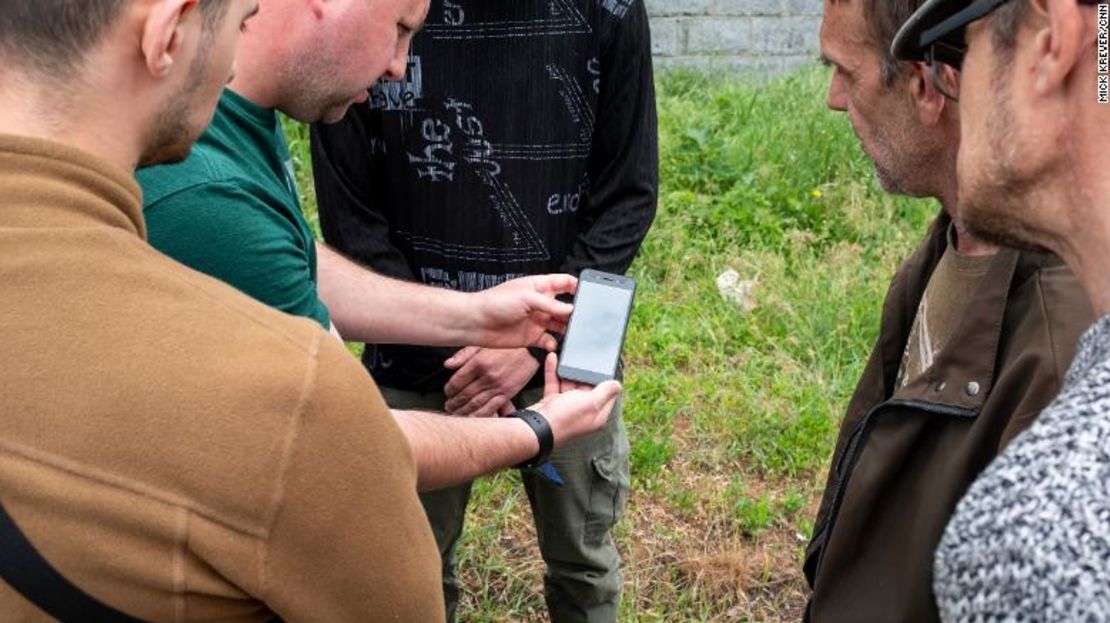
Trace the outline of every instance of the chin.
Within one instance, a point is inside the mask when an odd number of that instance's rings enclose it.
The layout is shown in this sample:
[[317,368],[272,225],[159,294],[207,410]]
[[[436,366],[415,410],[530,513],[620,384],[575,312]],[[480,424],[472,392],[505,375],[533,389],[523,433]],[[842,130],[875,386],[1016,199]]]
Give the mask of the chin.
[[341,121],[346,115],[352,104],[349,100],[339,104],[334,104],[324,109],[318,116],[318,123],[331,124]]
[[874,176],[877,182],[884,192],[894,195],[903,195],[907,194],[904,190],[903,186],[892,173],[880,167],[876,164],[874,170]]

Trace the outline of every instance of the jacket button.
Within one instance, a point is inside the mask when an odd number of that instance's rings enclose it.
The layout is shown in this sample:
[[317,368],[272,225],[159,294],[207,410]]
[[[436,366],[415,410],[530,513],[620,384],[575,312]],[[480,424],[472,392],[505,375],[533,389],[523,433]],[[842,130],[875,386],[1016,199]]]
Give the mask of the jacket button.
[[967,385],[965,389],[966,393],[971,397],[975,397],[979,394],[981,389],[979,384],[974,381],[970,381]]

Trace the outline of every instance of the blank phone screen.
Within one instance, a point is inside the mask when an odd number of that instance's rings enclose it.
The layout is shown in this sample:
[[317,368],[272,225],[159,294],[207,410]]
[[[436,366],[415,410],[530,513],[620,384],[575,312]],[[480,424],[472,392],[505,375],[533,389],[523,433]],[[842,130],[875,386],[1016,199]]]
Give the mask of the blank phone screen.
[[568,367],[609,375],[614,374],[621,349],[624,330],[633,292],[629,289],[611,287],[594,282],[580,282],[571,324],[562,354],[561,364]]

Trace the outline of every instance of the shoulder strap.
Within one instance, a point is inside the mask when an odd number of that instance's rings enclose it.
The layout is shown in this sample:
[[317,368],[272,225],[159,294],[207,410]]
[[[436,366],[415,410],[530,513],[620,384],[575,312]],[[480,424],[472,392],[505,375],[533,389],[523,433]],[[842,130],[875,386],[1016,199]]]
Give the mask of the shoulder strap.
[[95,599],[73,584],[58,572],[34,547],[0,504],[0,550],[3,554],[0,558],[0,577],[25,598],[46,613],[63,622],[82,621],[97,623],[140,623],[140,620],[125,614]]

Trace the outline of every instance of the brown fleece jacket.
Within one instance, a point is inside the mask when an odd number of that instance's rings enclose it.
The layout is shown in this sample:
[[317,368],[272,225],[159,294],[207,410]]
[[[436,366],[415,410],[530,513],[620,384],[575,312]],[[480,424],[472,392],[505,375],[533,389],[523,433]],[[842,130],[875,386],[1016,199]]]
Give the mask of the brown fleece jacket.
[[[370,378],[344,348],[311,321],[288,317],[157,253],[146,244],[139,189],[129,175],[78,150],[34,139],[0,136],[0,427],[0,501],[44,557],[78,587],[115,608],[149,621],[267,621],[276,615],[287,621],[443,621],[438,551],[417,498],[412,454]],[[0,619],[39,621],[48,617],[0,581]]]

